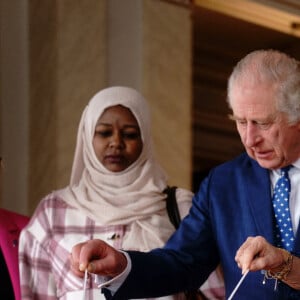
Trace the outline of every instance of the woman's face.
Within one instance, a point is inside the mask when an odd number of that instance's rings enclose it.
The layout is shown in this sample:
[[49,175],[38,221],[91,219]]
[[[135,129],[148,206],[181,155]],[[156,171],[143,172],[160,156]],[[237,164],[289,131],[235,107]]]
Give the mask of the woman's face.
[[120,105],[116,105],[106,109],[100,117],[97,122],[93,139],[93,147],[98,160],[110,171],[115,172],[119,172],[124,170],[137,160],[141,153],[142,152],[143,144],[139,127],[137,121],[131,111],[127,108]]

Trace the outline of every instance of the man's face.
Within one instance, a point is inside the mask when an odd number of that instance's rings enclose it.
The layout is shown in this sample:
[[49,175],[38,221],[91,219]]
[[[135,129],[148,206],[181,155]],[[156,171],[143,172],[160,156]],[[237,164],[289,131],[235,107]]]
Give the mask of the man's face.
[[256,160],[262,167],[270,169],[276,169],[292,163],[300,157],[300,122],[292,125],[289,125],[285,115],[276,110],[276,104],[274,88],[270,85],[263,84],[252,86],[243,84],[233,88],[231,95],[231,104],[233,112],[233,118],[236,122],[237,129],[241,138],[241,140],[249,156]]

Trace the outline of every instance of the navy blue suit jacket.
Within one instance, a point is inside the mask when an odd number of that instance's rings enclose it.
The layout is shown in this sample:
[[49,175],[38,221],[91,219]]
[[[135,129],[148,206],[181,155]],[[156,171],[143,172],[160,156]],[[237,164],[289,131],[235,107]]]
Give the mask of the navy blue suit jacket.
[[[149,253],[129,252],[133,265],[131,273],[112,299],[129,299],[171,294],[178,291],[200,286],[219,263],[222,265],[225,277],[226,295],[228,297],[241,277],[241,272],[234,259],[237,250],[249,236],[264,236],[270,243],[274,244],[274,222],[269,172],[261,167],[245,153],[233,160],[219,166],[212,170],[208,176],[202,183],[198,192],[193,199],[193,204],[189,214],[182,222],[179,229],[172,236],[163,249],[155,249]],[[245,300],[262,299],[271,300],[300,299],[300,291],[295,290],[280,282],[276,291],[274,291],[275,280],[271,279],[263,284],[263,274],[259,272],[249,272],[238,291],[234,299]],[[297,233],[294,254],[300,257],[300,234]]]

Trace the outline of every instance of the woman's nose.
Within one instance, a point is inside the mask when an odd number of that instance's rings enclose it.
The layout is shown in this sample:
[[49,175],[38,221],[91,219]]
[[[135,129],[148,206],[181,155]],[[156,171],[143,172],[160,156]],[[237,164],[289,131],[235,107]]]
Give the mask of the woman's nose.
[[113,146],[115,147],[119,147],[123,145],[124,145],[122,137],[120,133],[116,133],[112,135],[110,141],[110,146],[113,147]]

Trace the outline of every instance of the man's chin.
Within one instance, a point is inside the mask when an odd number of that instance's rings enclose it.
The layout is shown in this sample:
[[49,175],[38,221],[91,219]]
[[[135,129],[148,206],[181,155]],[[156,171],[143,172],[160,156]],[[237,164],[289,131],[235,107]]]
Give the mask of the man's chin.
[[278,168],[278,161],[274,160],[274,156],[270,153],[266,154],[260,154],[252,152],[247,152],[250,157],[255,160],[256,160],[259,165],[263,168],[270,169],[274,169]]
[[278,163],[278,162],[270,160],[260,159],[256,159],[256,160],[261,167],[267,169],[273,169],[271,170],[279,168],[280,166]]

